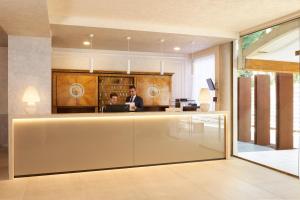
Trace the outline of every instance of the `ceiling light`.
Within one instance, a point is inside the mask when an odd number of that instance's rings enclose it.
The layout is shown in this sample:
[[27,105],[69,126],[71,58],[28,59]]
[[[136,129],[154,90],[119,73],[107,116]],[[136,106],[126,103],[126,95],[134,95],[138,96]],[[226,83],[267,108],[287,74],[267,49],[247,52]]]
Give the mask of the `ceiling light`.
[[84,40],[83,45],[88,46],[90,45],[90,42],[89,41],[85,41]]
[[175,51],[180,51],[181,49],[181,48],[177,46],[175,47],[174,48]]

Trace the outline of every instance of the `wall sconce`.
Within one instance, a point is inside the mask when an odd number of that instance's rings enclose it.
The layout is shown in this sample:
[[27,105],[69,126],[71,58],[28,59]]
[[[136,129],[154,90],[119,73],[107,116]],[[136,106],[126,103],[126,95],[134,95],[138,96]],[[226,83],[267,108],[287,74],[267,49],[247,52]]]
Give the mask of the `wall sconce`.
[[210,107],[210,94],[208,88],[202,88],[201,87],[199,96],[200,110],[202,112],[208,112]]
[[36,109],[36,103],[39,102],[40,102],[40,97],[38,92],[35,87],[31,86],[28,86],[25,91],[22,100],[23,102],[27,103],[27,104],[25,109],[28,114],[32,114],[35,113]]

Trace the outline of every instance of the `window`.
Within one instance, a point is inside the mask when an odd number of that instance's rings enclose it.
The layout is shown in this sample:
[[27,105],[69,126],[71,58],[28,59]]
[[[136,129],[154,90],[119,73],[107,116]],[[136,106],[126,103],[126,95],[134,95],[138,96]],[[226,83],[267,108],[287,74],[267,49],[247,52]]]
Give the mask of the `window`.
[[[215,55],[213,54],[206,56],[195,59],[192,68],[193,66],[193,80],[192,97],[194,101],[195,99],[198,104],[198,102],[200,89],[202,88],[206,88],[208,87],[207,84],[206,79],[211,78],[215,84]],[[214,91],[211,91],[211,97],[215,96],[214,95]],[[213,105],[211,105],[211,108],[213,108]]]

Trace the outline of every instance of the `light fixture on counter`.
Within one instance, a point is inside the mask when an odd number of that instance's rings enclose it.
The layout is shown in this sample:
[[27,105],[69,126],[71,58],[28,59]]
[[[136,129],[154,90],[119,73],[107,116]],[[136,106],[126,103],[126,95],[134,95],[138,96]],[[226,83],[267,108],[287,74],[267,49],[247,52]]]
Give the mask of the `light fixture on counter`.
[[130,74],[131,72],[131,66],[130,51],[130,43],[131,37],[129,36],[126,37],[127,41],[127,51],[128,55],[127,66],[127,74]]
[[160,75],[164,75],[164,64],[165,64],[163,60],[164,50],[164,44],[165,40],[163,39],[161,39],[160,42],[160,49],[161,53],[160,68]]
[[[93,56],[90,56],[89,59],[89,69],[90,67],[89,72],[92,73],[94,72],[94,60]],[[92,51],[93,47],[93,42],[94,34],[91,34],[89,35],[90,39],[90,48]]]
[[207,88],[202,88],[201,87],[199,96],[200,110],[202,112],[208,112],[210,107],[210,96],[209,89]]

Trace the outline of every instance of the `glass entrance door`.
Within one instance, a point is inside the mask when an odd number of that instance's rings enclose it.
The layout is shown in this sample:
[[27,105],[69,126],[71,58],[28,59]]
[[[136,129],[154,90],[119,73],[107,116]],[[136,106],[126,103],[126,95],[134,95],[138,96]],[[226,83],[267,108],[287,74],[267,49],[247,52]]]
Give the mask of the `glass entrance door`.
[[300,19],[299,19],[275,26],[241,37],[239,41],[238,68],[235,72],[236,76],[234,82],[236,83],[235,92],[236,96],[235,101],[236,115],[234,119],[236,123],[236,136],[234,140],[234,155],[244,159],[252,161],[295,176],[299,176],[299,159],[300,129],[300,68],[298,52],[300,48]]

